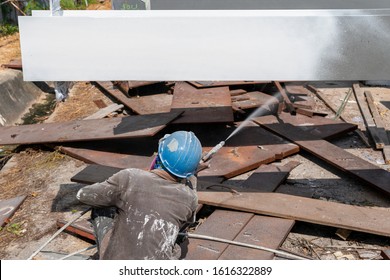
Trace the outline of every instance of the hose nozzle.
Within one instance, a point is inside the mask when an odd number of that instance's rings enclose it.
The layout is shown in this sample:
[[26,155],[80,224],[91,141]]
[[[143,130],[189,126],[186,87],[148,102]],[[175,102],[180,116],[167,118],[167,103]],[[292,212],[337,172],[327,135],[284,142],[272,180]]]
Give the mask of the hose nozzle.
[[225,145],[225,141],[222,141],[214,147],[202,158],[202,162],[205,162],[209,160],[212,156],[213,155],[217,152]]

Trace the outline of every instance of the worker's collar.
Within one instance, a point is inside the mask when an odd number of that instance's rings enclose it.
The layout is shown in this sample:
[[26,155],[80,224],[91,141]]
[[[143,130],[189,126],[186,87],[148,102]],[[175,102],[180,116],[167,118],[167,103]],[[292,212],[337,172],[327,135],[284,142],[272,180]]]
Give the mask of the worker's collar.
[[172,175],[166,171],[162,169],[154,169],[149,172],[151,172],[155,174],[164,179],[174,182],[179,182],[180,180],[181,179]]

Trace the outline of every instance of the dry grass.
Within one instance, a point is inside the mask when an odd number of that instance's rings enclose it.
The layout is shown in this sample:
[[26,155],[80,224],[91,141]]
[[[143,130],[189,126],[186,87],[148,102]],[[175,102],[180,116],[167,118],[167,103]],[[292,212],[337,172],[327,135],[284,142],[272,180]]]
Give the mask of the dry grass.
[[21,57],[20,45],[19,38],[19,32],[9,36],[1,37],[0,38],[0,65],[9,63],[12,59],[20,59]]
[[97,99],[103,100],[107,105],[112,103],[99,89],[90,83],[82,82],[76,82],[69,92],[69,97],[66,101],[62,103],[58,103],[56,108],[51,116],[46,122],[59,122],[75,120],[79,120],[84,118],[94,113],[99,110],[93,101]]

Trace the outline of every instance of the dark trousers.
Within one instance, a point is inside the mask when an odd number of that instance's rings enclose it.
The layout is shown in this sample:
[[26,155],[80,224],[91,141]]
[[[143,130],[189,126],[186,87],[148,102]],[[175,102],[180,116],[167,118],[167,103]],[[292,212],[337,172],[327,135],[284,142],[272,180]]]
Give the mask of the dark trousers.
[[114,223],[114,219],[116,215],[116,209],[117,208],[113,207],[105,208],[93,208],[91,214],[91,222],[93,226],[94,230],[94,233],[98,250],[99,253],[100,251],[101,243],[103,239],[103,238],[112,227],[113,227]]

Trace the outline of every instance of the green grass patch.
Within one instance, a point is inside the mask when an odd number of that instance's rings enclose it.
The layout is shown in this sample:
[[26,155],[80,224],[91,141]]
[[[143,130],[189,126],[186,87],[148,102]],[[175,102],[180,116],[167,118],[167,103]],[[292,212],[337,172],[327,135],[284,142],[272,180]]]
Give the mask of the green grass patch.
[[0,37],[5,36],[11,35],[15,33],[19,32],[18,26],[12,24],[4,23],[5,24],[0,24]]

